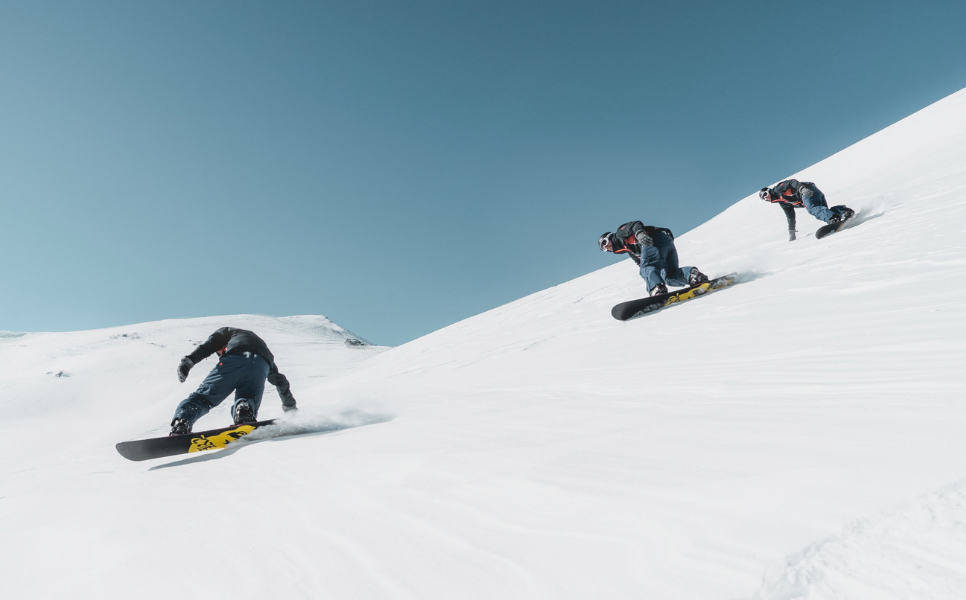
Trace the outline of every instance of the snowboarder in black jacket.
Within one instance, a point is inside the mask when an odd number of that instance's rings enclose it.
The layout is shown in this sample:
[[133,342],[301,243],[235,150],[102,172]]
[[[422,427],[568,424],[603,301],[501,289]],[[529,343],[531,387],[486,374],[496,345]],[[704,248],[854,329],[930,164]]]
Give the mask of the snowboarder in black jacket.
[[669,229],[645,225],[640,221],[633,221],[624,224],[614,233],[608,232],[600,236],[598,243],[601,250],[618,254],[627,254],[640,268],[641,277],[645,280],[650,296],[668,293],[667,286],[694,286],[708,281],[708,277],[702,273],[695,267],[679,267],[673,234]]
[[816,218],[830,224],[840,223],[854,216],[854,211],[844,205],[840,205],[829,208],[823,193],[812,182],[800,182],[794,179],[790,179],[781,182],[771,188],[766,187],[759,190],[759,197],[763,200],[773,203],[778,203],[785,213],[789,232],[789,241],[794,241],[796,237],[796,217],[794,209],[803,207]]
[[264,341],[251,331],[229,327],[222,327],[214,332],[206,341],[181,360],[177,370],[178,379],[183,383],[194,365],[214,353],[218,353],[219,361],[196,391],[178,405],[171,426],[171,436],[190,433],[194,423],[202,416],[221,403],[231,392],[235,391],[235,400],[232,410],[233,421],[237,424],[255,422],[264,390],[266,380],[275,386],[281,398],[284,411],[296,410],[296,401],[291,392],[288,380],[278,369],[273,355]]

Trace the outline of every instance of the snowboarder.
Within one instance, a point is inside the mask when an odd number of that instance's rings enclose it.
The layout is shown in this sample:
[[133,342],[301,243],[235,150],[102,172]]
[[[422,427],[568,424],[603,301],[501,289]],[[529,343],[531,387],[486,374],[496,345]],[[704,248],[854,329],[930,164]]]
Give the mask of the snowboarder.
[[273,356],[264,341],[251,331],[229,327],[222,327],[214,332],[206,341],[182,359],[177,369],[178,380],[183,383],[194,365],[214,353],[218,353],[219,361],[197,389],[178,405],[172,422],[170,435],[180,435],[190,433],[193,425],[198,419],[218,405],[234,390],[236,398],[231,412],[235,424],[255,422],[261,402],[266,380],[275,386],[281,399],[284,411],[296,410],[296,401],[291,392],[288,380],[278,369]]
[[763,200],[773,203],[778,203],[785,213],[789,232],[789,241],[794,241],[796,237],[796,218],[794,209],[804,207],[809,214],[831,225],[843,222],[854,215],[854,211],[843,205],[839,205],[829,208],[823,193],[812,182],[800,182],[794,179],[790,179],[781,182],[771,188],[766,187],[759,190],[759,197]]
[[633,221],[624,224],[614,233],[608,232],[600,236],[599,243],[600,250],[617,254],[627,253],[640,268],[640,275],[645,280],[650,296],[668,293],[667,285],[683,287],[698,285],[708,281],[708,277],[702,273],[695,267],[679,267],[673,234],[669,229],[643,225],[642,221]]

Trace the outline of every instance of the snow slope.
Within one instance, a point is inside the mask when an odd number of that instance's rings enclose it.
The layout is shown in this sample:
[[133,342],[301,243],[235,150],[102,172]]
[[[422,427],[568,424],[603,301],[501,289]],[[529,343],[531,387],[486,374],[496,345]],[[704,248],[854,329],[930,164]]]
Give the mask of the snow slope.
[[[227,594],[242,598],[642,598],[680,599],[959,598],[966,596],[966,415],[963,404],[966,304],[966,92],[959,92],[795,176],[817,183],[831,200],[860,210],[860,224],[819,242],[809,235],[820,223],[799,212],[799,241],[787,243],[783,212],[750,196],[677,240],[681,257],[712,275],[738,271],[743,282],[729,290],[624,324],[609,317],[612,304],[644,293],[629,260],[481,314],[389,351],[329,345],[294,327],[285,342],[269,320],[241,322],[266,335],[303,409],[280,429],[297,435],[249,440],[223,452],[132,464],[115,455],[113,442],[160,432],[178,400],[205,375],[203,363],[183,387],[173,377],[178,358],[222,320],[175,321],[75,334],[34,334],[0,339],[0,465],[0,598],[145,597]],[[262,416],[276,415],[278,400],[268,391]],[[111,338],[136,328],[141,339]]]

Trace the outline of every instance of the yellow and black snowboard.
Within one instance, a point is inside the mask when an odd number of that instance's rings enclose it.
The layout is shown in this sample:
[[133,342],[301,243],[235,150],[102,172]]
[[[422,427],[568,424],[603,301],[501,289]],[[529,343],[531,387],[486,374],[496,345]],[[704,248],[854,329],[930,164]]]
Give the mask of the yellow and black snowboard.
[[730,286],[736,282],[737,274],[734,273],[713,279],[705,283],[672,292],[625,302],[614,306],[612,310],[612,316],[616,319],[624,321],[658,311],[668,306],[702,296]]
[[226,447],[226,445],[248,434],[255,429],[272,424],[275,420],[268,420],[258,422],[235,425],[223,428],[188,434],[122,442],[116,444],[116,448],[123,457],[133,461],[141,461],[150,459],[202,451]]
[[816,230],[815,235],[816,239],[822,239],[822,238],[847,228],[851,227],[856,224],[854,215],[841,222],[832,224],[827,224],[820,227]]

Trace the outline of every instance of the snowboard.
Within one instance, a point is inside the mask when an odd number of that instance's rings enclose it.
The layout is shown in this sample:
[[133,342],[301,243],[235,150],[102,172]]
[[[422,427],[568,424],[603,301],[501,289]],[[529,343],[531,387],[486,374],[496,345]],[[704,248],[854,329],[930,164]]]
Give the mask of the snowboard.
[[257,428],[272,424],[275,420],[267,420],[258,422],[236,425],[200,432],[171,436],[122,442],[116,444],[116,449],[124,458],[134,461],[141,461],[156,458],[204,451],[219,448],[224,448],[228,444],[250,433]]
[[732,285],[736,282],[737,274],[734,273],[713,279],[705,283],[672,292],[621,303],[613,307],[612,316],[616,319],[624,321],[658,311],[668,306],[679,303],[723,289]]
[[818,239],[822,239],[822,238],[832,234],[850,226],[854,223],[855,215],[839,223],[833,224],[827,224],[817,229],[814,236]]

